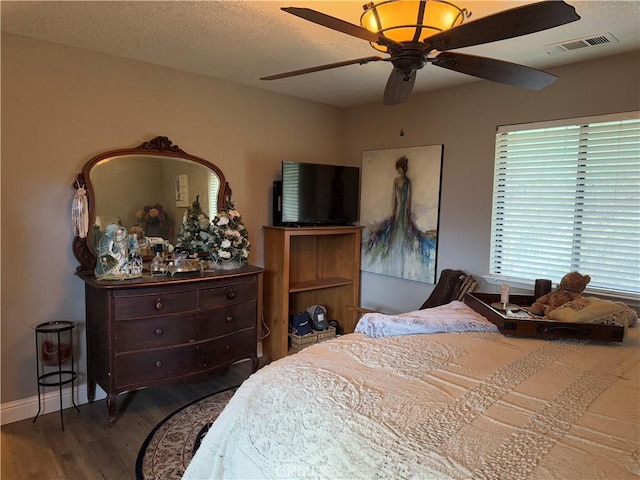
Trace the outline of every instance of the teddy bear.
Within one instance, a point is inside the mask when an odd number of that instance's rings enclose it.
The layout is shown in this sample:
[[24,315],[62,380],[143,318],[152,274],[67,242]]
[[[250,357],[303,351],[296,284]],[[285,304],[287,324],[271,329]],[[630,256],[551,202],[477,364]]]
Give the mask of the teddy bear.
[[568,302],[582,298],[582,293],[591,279],[589,275],[582,275],[577,272],[570,272],[562,278],[556,290],[537,298],[531,307],[530,312],[536,315],[547,315],[556,308]]

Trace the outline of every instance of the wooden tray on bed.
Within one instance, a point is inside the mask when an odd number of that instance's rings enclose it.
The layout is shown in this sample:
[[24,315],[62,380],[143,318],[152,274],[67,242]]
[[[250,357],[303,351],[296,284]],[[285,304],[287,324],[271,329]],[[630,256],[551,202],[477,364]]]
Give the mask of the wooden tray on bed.
[[[525,310],[511,310],[503,311],[491,305],[500,303],[500,294],[472,293],[467,293],[464,298],[464,302],[473,309],[484,316],[498,327],[501,333],[508,335],[542,338],[571,338],[615,342],[622,342],[626,335],[626,327],[614,325],[560,322],[547,320],[534,316],[529,316]],[[521,295],[509,295],[509,304],[514,304],[521,307],[529,307],[534,301],[533,296]]]

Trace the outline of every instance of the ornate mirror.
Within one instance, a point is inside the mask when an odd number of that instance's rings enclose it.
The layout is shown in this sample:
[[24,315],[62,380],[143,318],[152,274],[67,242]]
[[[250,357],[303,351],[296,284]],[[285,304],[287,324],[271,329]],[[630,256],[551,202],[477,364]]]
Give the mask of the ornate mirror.
[[163,239],[174,244],[184,214],[194,201],[198,200],[202,208],[212,218],[224,205],[231,192],[223,173],[217,166],[203,159],[186,153],[166,137],[159,136],[134,148],[109,151],[97,155],[87,162],[77,177],[75,188],[85,188],[88,202],[88,231],[85,239],[76,235],[73,244],[73,252],[80,264],[79,271],[94,269],[96,262],[96,241],[103,233],[108,224],[115,223],[124,226],[130,233]]

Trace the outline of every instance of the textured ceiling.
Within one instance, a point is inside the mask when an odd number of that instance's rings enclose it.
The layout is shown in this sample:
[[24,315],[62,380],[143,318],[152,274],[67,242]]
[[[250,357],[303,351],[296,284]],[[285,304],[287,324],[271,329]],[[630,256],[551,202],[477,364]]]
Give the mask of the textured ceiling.
[[[338,106],[350,106],[379,101],[392,66],[387,62],[356,65],[275,81],[259,81],[261,76],[378,54],[367,42],[314,24],[281,11],[284,6],[308,7],[358,25],[364,1],[294,1],[284,2],[262,1],[112,1],[4,1],[0,2],[2,31],[164,66]],[[460,50],[465,53],[486,56],[543,69],[640,49],[640,1],[568,1],[582,18],[577,22],[527,36]],[[443,88],[477,80],[465,75],[428,65],[418,72],[414,93]],[[503,10],[532,2],[528,1],[459,1],[455,3],[474,13],[469,21]],[[611,34],[619,41],[593,47],[547,54],[548,45],[601,34]]]

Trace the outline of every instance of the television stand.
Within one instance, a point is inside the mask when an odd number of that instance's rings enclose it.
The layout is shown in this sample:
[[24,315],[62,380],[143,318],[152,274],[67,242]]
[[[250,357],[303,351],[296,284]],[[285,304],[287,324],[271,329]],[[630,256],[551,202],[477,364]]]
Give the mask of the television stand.
[[360,259],[362,226],[266,226],[265,233],[264,315],[266,325],[270,333],[264,340],[263,347],[267,361],[273,361],[288,355],[288,325],[290,316],[304,310],[313,305],[323,305],[327,310],[328,318],[337,320],[344,333],[353,333],[356,321],[356,312],[348,309],[347,305],[359,305],[360,293]]

